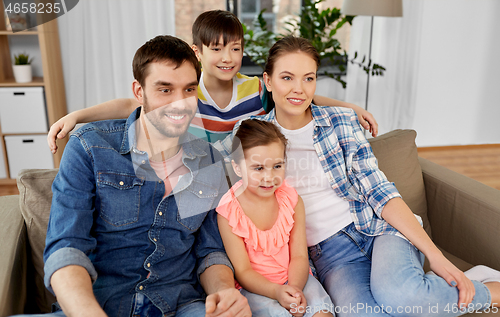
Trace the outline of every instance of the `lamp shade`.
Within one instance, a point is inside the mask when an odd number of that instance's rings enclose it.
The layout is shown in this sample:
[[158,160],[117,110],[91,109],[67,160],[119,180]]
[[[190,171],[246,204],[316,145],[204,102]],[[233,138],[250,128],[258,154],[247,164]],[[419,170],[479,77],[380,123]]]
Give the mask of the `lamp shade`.
[[341,12],[346,15],[355,15],[378,16],[397,17],[401,17],[403,13],[402,10],[402,0],[344,0],[342,5]]

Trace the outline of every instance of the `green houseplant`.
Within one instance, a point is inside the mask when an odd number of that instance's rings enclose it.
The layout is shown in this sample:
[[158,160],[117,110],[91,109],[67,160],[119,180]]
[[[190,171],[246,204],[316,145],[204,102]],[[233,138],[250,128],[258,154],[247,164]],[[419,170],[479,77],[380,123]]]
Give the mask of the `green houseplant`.
[[21,53],[17,55],[14,55],[15,63],[13,64],[18,65],[30,65],[33,59],[28,56],[30,55],[25,53]]
[[[277,34],[267,29],[267,24],[262,15],[264,10],[257,15],[253,22],[252,28],[244,24],[243,25],[245,41],[245,54],[256,64],[264,68],[270,47],[279,39],[287,35],[291,34],[309,39],[321,56],[323,64],[327,63],[338,68],[341,73],[345,72],[345,68],[348,63],[362,67],[365,72],[373,76],[382,75],[385,70],[384,66],[367,61],[364,56],[360,62],[356,51],[353,58],[349,58],[346,51],[342,50],[340,42],[337,39],[333,38],[339,29],[346,23],[352,24],[353,16],[345,16],[341,14],[340,9],[336,8],[329,8],[320,11],[316,5],[324,0],[305,0],[300,15],[296,17],[291,21],[285,23],[287,34]],[[338,73],[334,74],[324,70],[324,74],[338,81],[345,89],[346,83]]]
[[14,55],[14,62],[13,69],[14,75],[16,82],[21,83],[32,82],[32,74],[31,63],[34,58],[30,58],[29,54],[23,53],[19,53],[21,54]]

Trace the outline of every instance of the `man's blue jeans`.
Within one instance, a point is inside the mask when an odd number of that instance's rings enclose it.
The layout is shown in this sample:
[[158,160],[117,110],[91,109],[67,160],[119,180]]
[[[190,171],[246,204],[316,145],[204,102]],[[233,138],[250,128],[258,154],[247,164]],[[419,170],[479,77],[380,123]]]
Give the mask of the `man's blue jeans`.
[[458,292],[457,288],[449,286],[445,280],[438,276],[425,274],[422,268],[424,257],[412,244],[398,236],[388,235],[373,237],[362,234],[352,224],[347,226],[336,234],[316,245],[309,248],[309,254],[316,268],[319,279],[331,297],[335,307],[336,316],[340,317],[347,316],[456,316],[469,312],[487,307],[491,302],[491,296],[489,290],[481,282],[473,281],[476,292],[468,311],[461,312],[458,306]]
[[[142,294],[135,294],[133,311],[130,317],[161,317],[163,316],[160,310],[156,306],[152,305],[150,301],[147,297]],[[179,307],[178,308],[175,315],[177,317],[205,317],[205,302],[201,301],[196,301]]]
[[[135,294],[134,301],[133,310],[130,317],[161,317],[163,316],[160,310],[153,305],[147,297],[142,294]],[[202,301],[196,301],[191,303],[178,307],[175,317],[205,317],[205,303]],[[19,315],[16,317],[67,317],[62,311],[58,311],[53,313],[34,315]]]

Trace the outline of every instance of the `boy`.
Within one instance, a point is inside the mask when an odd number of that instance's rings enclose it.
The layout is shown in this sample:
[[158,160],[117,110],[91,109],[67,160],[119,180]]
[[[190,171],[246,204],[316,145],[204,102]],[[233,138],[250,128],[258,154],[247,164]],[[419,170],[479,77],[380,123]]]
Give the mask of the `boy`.
[[[236,16],[230,12],[219,10],[212,10],[200,14],[194,23],[192,28],[193,42],[192,48],[201,63],[203,71],[198,90],[198,111],[188,131],[212,143],[223,139],[232,132],[233,126],[238,120],[254,115],[264,114],[273,109],[267,103],[267,96],[260,80],[256,77],[251,78],[238,73],[242,63],[244,42],[242,25]],[[53,153],[57,152],[56,138],[62,139],[78,123],[109,119],[126,118],[139,105],[135,99],[116,99],[92,107],[72,112],[59,120],[51,126],[47,139],[50,148]],[[378,125],[371,114],[356,105],[320,96],[314,96],[315,104],[330,106],[338,106],[351,108],[355,111],[362,126],[376,136],[378,129]]]

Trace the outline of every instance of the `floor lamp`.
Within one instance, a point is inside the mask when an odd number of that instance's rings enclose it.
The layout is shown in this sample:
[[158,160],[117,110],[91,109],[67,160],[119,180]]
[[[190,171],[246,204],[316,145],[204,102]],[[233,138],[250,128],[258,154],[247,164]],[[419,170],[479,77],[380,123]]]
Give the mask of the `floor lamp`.
[[[402,0],[344,0],[341,11],[344,15],[360,15],[371,16],[370,36],[369,45],[369,57],[368,61],[372,60],[371,59],[372,41],[374,16],[397,17],[401,17],[403,12],[402,7]],[[365,110],[368,110],[368,98],[369,92],[370,72],[367,75],[366,97],[365,104]]]

